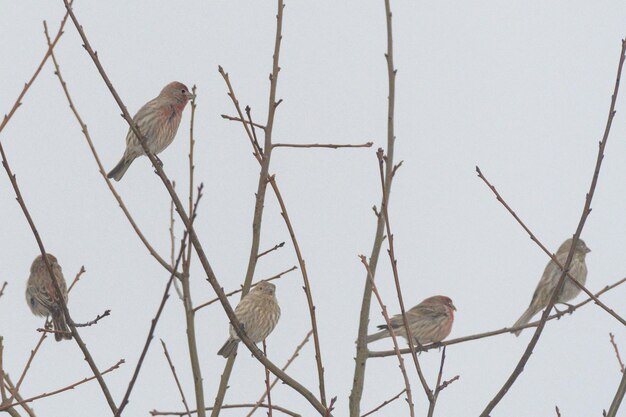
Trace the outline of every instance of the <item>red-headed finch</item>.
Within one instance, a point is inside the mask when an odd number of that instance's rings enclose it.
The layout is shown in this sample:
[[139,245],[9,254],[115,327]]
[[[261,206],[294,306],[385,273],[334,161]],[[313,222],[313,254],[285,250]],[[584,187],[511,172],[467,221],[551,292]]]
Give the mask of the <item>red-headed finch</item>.
[[[256,286],[252,288],[248,294],[242,298],[235,310],[236,316],[241,324],[246,335],[255,343],[262,342],[274,329],[280,317],[281,311],[275,295],[275,285],[261,280]],[[230,332],[230,337],[218,352],[220,356],[227,357],[236,352],[238,344],[240,340],[231,323],[229,334]]]
[[[406,312],[406,316],[412,336],[417,344],[422,345],[441,342],[450,334],[454,319],[454,312],[456,308],[449,297],[439,295],[430,297],[426,299]],[[395,334],[403,337],[408,340],[403,321],[403,316],[400,314],[392,317],[390,322]],[[368,336],[366,340],[368,343],[391,336],[387,324],[378,326],[381,331]]]
[[[531,303],[527,309],[512,327],[517,327],[527,324],[535,314],[542,310],[547,306],[562,273],[561,269],[554,261],[550,260],[547,265],[533,295]],[[587,278],[587,267],[585,263],[586,254],[591,251],[586,245],[583,240],[579,239],[575,248],[570,266],[569,273],[578,282],[584,286]],[[556,301],[564,304],[578,296],[581,291],[567,276]],[[569,238],[559,248],[556,254],[556,258],[559,263],[564,266],[570,250],[572,246],[573,239]],[[522,329],[514,333],[517,337],[521,333]]]
[[[146,137],[146,144],[151,153],[157,155],[171,144],[175,136],[180,123],[183,111],[188,101],[194,96],[185,85],[179,82],[171,82],[163,88],[158,96],[145,104],[137,113],[133,119],[140,131]],[[131,128],[126,135],[126,149],[120,161],[106,176],[119,181],[136,158],[144,154],[144,150],[139,140]]]
[[[71,339],[72,336],[67,326],[63,312],[59,303],[60,297],[55,288],[49,274],[42,256],[38,255],[32,263],[26,289],[26,301],[33,314],[40,316],[51,316],[55,331],[64,333],[54,333],[56,341],[60,341],[64,339]],[[66,303],[68,299],[66,284],[61,268],[58,263],[57,258],[50,254],[46,254],[55,278],[61,291],[61,295]]]

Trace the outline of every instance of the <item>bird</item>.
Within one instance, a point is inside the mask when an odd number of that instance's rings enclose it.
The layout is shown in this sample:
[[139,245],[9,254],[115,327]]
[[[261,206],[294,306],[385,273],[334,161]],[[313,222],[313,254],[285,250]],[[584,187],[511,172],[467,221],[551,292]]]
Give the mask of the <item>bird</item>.
[[[277,324],[281,314],[281,310],[275,295],[275,285],[263,280],[252,288],[248,294],[241,299],[235,310],[235,314],[240,323],[244,332],[252,342],[258,343],[266,339],[273,330]],[[231,323],[229,334],[229,338],[218,352],[217,354],[227,358],[236,352],[240,339]]]
[[[515,323],[512,327],[518,327],[527,324],[532,318],[537,313],[547,306],[562,274],[561,268],[551,259],[547,265],[539,282],[536,288],[529,306],[519,319]],[[569,270],[570,275],[578,282],[584,286],[587,278],[587,267],[585,263],[586,254],[591,251],[582,239],[578,239],[573,255]],[[567,276],[564,283],[560,291],[556,302],[566,304],[571,307],[567,302],[579,296],[581,289],[573,283]],[[563,267],[565,264],[574,239],[569,238],[561,245],[556,254],[556,259]],[[521,329],[513,333],[517,336],[521,333]]]
[[[418,345],[422,345],[441,342],[450,334],[454,320],[454,312],[456,308],[448,296],[437,295],[427,298],[406,312],[406,317],[413,339]],[[402,313],[392,317],[389,321],[393,329],[395,334],[403,337],[408,340],[407,333],[405,330]],[[391,336],[388,325],[384,324],[377,327],[382,330],[366,337],[366,342],[369,343]]]
[[[38,255],[31,265],[30,272],[26,287],[26,301],[33,314],[39,316],[51,316],[54,330],[55,341],[60,341],[66,339],[72,339],[72,335],[67,325],[63,311],[61,307],[59,295],[54,286],[42,255]],[[68,299],[68,294],[65,280],[60,266],[56,257],[50,254],[45,254],[50,265],[64,301],[67,303]]]
[[[146,137],[146,144],[150,152],[156,156],[171,144],[175,136],[181,120],[183,111],[188,101],[196,97],[184,84],[175,81],[166,85],[161,91],[158,96],[143,105],[133,118],[133,122],[137,125],[140,131]],[[144,149],[131,127],[126,135],[126,148],[123,156],[117,165],[107,174],[107,178],[111,178],[119,182],[133,161],[138,157],[145,154]],[[157,156],[157,161],[161,164],[160,160]]]

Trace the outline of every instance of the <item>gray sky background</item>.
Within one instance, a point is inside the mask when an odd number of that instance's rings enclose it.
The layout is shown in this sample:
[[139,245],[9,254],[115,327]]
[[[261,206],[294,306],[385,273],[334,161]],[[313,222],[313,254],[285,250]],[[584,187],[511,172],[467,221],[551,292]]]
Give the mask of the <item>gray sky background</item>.
[[[451,338],[510,326],[525,309],[548,260],[474,174],[477,164],[531,229],[552,250],[573,233],[581,213],[607,115],[626,19],[624,2],[551,1],[393,2],[397,78],[396,159],[405,161],[393,186],[390,212],[406,303],[412,305],[433,294],[448,294],[459,308]],[[375,148],[386,144],[387,73],[384,5],[382,1],[286,2],[278,97],[284,99],[276,114],[275,142],[375,143],[374,149],[334,150],[276,149],[271,168],[281,188],[305,258],[316,303],[328,396],[338,396],[336,416],[347,415],[359,310],[365,275],[357,255],[370,253],[376,223],[371,207],[380,200]],[[235,114],[217,65],[228,71],[242,105],[249,104],[257,121],[265,123],[275,26],[275,2],[241,1],[112,1],[76,1],[76,13],[131,114],[173,80],[198,85],[196,179],[206,185],[196,227],[220,282],[227,289],[237,288],[244,278],[249,250],[258,167],[241,125],[220,119],[220,113]],[[126,388],[168,276],[141,244],[103,181],[49,62],[0,138],[47,249],[58,257],[69,282],[83,264],[88,271],[71,295],[70,307],[75,320],[86,321],[108,308],[113,315],[81,333],[102,370],[124,357],[128,363],[106,378],[118,402]],[[523,374],[492,416],[553,416],[556,403],[565,417],[600,416],[613,397],[621,375],[607,334],[612,331],[626,356],[626,335],[618,322],[591,304],[575,314],[549,324]],[[626,92],[620,98],[594,204],[582,236],[590,247],[588,286],[593,292],[625,276],[626,218]],[[36,341],[42,320],[31,315],[23,295],[29,267],[38,250],[4,174],[0,180],[0,280],[10,282],[0,302],[0,332],[5,338],[5,366],[16,380]],[[506,335],[449,347],[444,377],[462,376],[441,394],[437,416],[477,416],[510,374],[532,335],[528,330],[519,338]],[[7,112],[46,50],[41,20],[46,19],[55,34],[64,11],[62,1],[5,1],[0,2],[0,112]],[[56,51],[69,88],[107,169],[121,157],[127,126],[81,43],[70,21]],[[163,257],[169,256],[169,199],[145,157],[135,162],[117,188],[145,235]],[[56,343],[48,337],[21,388],[25,397],[54,389],[91,375],[75,343]],[[269,340],[270,357],[282,365],[310,327],[300,273],[294,271],[276,284],[284,316]],[[151,409],[181,410],[179,395],[157,340],[152,345],[126,414],[146,416]],[[228,319],[217,304],[197,314],[197,331],[207,404],[212,404],[225,361],[215,354],[227,336]],[[71,391],[33,404],[36,413],[50,417],[110,415],[96,382]],[[188,398],[193,398],[182,305],[175,296],[169,301],[155,335],[166,340]],[[404,388],[395,357],[369,360],[362,409],[367,411]],[[227,403],[255,401],[264,389],[264,370],[242,349],[227,392]],[[189,113],[187,108],[176,141],[161,156],[167,173],[186,191]],[[272,193],[267,194],[261,248],[290,240]],[[269,276],[298,263],[290,244],[260,261],[255,279]],[[310,342],[288,372],[317,393],[313,347]],[[288,387],[280,384],[272,394],[273,401],[310,417],[316,412]],[[399,312],[388,259],[383,257],[376,277],[390,312]],[[197,304],[214,296],[198,264],[193,261],[193,299]],[[431,386],[436,377],[440,354],[434,350],[420,357]],[[425,414],[426,402],[413,367],[408,367],[419,415]],[[602,299],[624,316],[624,288],[617,288]],[[409,415],[402,399],[378,414],[386,416]],[[373,305],[370,329],[383,320]],[[389,349],[389,338],[371,347]]]

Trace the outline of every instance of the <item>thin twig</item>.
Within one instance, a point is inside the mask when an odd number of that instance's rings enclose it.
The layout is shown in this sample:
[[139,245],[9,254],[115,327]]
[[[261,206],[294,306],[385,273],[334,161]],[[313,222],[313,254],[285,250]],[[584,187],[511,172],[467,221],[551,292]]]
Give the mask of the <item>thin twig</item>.
[[[18,393],[35,356],[39,350],[39,349],[43,342],[46,337],[45,332],[40,338],[37,344],[34,349],[32,349],[29,357],[24,368],[23,369],[21,374],[17,381],[13,394],[7,401],[8,403],[12,402],[15,397],[15,394]],[[0,371],[1,373],[1,368]]]
[[236,117],[223,114],[220,116],[224,119],[231,121],[239,122],[253,126],[264,130],[266,127],[262,125],[257,123],[252,123],[244,119],[237,117]]
[[[325,414],[324,413],[324,417],[327,417],[331,415],[331,413],[334,409],[337,398],[337,396],[333,397],[332,397],[329,405]],[[268,398],[269,400],[269,397]]]
[[555,410],[557,415],[557,417],[561,417],[561,414],[558,406],[555,406]]
[[[155,410],[150,411],[151,416],[184,416],[187,412],[177,412],[171,411],[163,412]],[[246,408],[253,407],[255,404],[248,403],[250,404],[224,404],[220,407],[223,409],[231,409]],[[302,417],[301,415],[287,409],[283,407],[276,405],[272,405],[273,409],[281,412],[292,417]],[[268,404],[261,404],[260,407],[263,408],[268,408]],[[209,411],[213,410],[213,407],[209,407],[204,410]],[[192,410],[191,413],[193,414],[197,413],[197,410]]]
[[[169,296],[169,290],[174,278],[174,273],[172,273],[168,281],[155,316],[151,321],[151,323],[148,334],[136,366],[118,410],[115,414],[115,417],[121,416],[124,409],[128,403],[131,394],[150,345],[154,336],[154,332],[161,315]],[[174,266],[173,271],[177,271],[182,256],[183,256],[185,248],[185,240],[187,236],[186,231],[181,241],[181,246]]]
[[547,319],[556,301],[560,291],[563,285],[572,260],[575,247],[579,239],[588,216],[591,211],[591,204],[596,187],[602,163],[604,156],[604,152],[607,142],[615,112],[615,105],[619,89],[621,74],[626,54],[626,39],[622,40],[620,56],[614,88],[607,120],[602,140],[600,141],[597,158],[592,179],[579,222],[573,237],[573,242],[566,261],[563,266],[561,275],[548,304],[543,313],[539,324],[524,353],[510,376],[498,392],[482,412],[480,417],[488,417],[496,406],[512,386],[523,371],[526,364],[529,360],[543,330]]
[[[174,202],[170,200],[170,225],[169,229],[170,239],[170,263],[173,270],[176,261],[175,254],[176,238],[175,240],[174,226],[175,222],[174,215]],[[173,281],[173,284],[178,296],[181,301],[184,299],[182,291],[179,286],[178,278]],[[175,181],[171,182],[174,189],[176,185],[176,182]]]
[[283,147],[296,148],[329,148],[333,149],[348,148],[369,148],[373,146],[373,142],[368,142],[363,144],[302,144],[277,143],[272,145],[273,148]]
[[4,293],[5,289],[6,288],[8,284],[7,281],[5,281],[0,289],[0,296],[1,298]]
[[[349,409],[350,417],[359,417],[364,385],[366,364],[368,357],[367,334],[371,307],[372,289],[371,280],[366,278],[364,283],[364,287],[359,319],[355,360],[355,366],[352,389],[349,398]],[[386,149],[387,161],[385,176],[385,194],[389,200],[393,178],[392,172],[395,150],[395,83],[397,71],[394,66],[392,14],[390,0],[384,0],[385,13],[387,50],[385,56],[387,65],[388,85],[387,118],[387,145]],[[385,226],[383,216],[377,215],[376,230],[369,262],[372,278],[375,276],[384,237]]]
[[[22,103],[21,102],[29,88],[31,87],[47,60],[51,55],[53,50],[63,33],[63,29],[66,23],[69,14],[66,12],[60,24],[59,29],[53,41],[50,42],[47,50],[39,65],[30,79],[24,86],[9,113],[5,115],[3,119],[0,123],[0,133],[4,129],[8,122]],[[74,1],[71,0],[70,4]]]
[[251,109],[249,105],[248,104],[245,108],[247,119],[250,125],[253,137],[254,143],[256,147],[257,153],[262,157],[264,156],[263,149],[259,144],[255,129],[255,125],[252,120],[251,113]]
[[433,417],[434,413],[435,406],[438,399],[439,394],[449,385],[460,378],[459,375],[447,380],[442,383],[442,378],[445,361],[446,355],[446,348],[444,345],[442,352],[439,370],[433,396],[433,399],[430,403],[427,417]]
[[[287,360],[286,364],[280,369],[284,372],[298,356],[300,351],[308,341],[312,333],[310,330],[302,341],[296,348],[294,352],[291,357]],[[260,398],[255,405],[245,417],[251,417],[254,413],[261,405],[265,399],[268,391],[264,391]],[[271,391],[278,382],[278,378],[276,376],[270,386],[269,390]]]
[[620,369],[620,370],[623,374],[625,371],[624,363],[622,361],[618,347],[614,339],[614,335],[611,333],[609,333],[610,338],[610,342],[612,345],[614,349],[618,363],[619,363]]
[[406,388],[405,388],[393,397],[385,401],[381,404],[375,408],[368,412],[362,415],[361,417],[366,417],[378,411],[401,396],[402,394],[406,392]]
[[[297,266],[290,267],[291,268],[281,272],[278,274],[268,278],[267,278],[262,281],[269,282],[280,278],[284,275],[288,273],[297,269]],[[196,313],[199,310],[220,300],[219,298],[215,298],[199,305],[192,310]],[[244,288],[240,288],[224,294],[229,297],[235,294],[242,292]],[[252,283],[251,288],[257,285],[260,281]]]
[[[280,248],[284,247],[285,243],[286,242],[282,242],[265,251],[258,254],[257,257],[258,258],[259,258],[268,254]],[[0,294],[1,296],[1,292]]]
[[[269,370],[266,366],[265,369],[265,377],[266,393],[268,408],[268,414],[267,412],[268,417],[272,417],[272,408],[271,393],[271,389],[269,380],[270,372],[269,374]],[[265,354],[267,357],[267,349],[266,342],[265,338],[262,342],[264,355]]]
[[[418,347],[418,351],[423,352],[435,348],[452,345],[485,338],[508,333],[513,333],[519,330],[539,326],[540,320],[537,321],[526,324],[522,326],[506,328],[488,332],[481,333],[448,340],[443,342],[426,345]],[[581,307],[593,301],[590,297],[582,302],[573,306],[570,309],[550,315],[546,321],[550,321],[555,319],[559,319],[564,316],[572,313]],[[594,295],[598,297],[608,291],[626,282],[626,277],[614,283],[605,287]],[[381,357],[392,356],[396,352],[392,350],[386,351],[373,351],[369,352],[369,357]],[[402,354],[410,353],[410,349],[406,348],[401,350]]]
[[[81,129],[99,169],[100,173],[124,214],[135,232],[149,252],[168,272],[172,272],[171,266],[161,257],[151,245],[141,231],[130,213],[121,197],[117,192],[111,181],[108,177],[93,143],[86,124],[84,123],[73,102],[66,84],[61,74],[59,65],[53,52],[51,56],[53,60],[55,68],[55,74],[59,80],[70,107]],[[48,40],[48,45],[50,42],[46,27],[46,36]]]
[[404,380],[407,397],[407,401],[411,417],[415,416],[413,399],[409,380],[404,363],[404,360],[401,354],[396,335],[392,325],[385,305],[377,289],[371,269],[365,256],[361,255],[360,256],[361,261],[365,267],[367,272],[368,278],[370,280],[372,291],[375,295],[381,309],[382,314],[389,330],[390,335],[392,339],[396,355],[398,359],[400,369]]
[[313,299],[305,261],[303,258],[295,233],[294,229],[289,217],[288,212],[280,191],[275,182],[275,177],[271,175],[270,182],[273,188],[280,207],[282,216],[288,229],[291,240],[298,260],[304,283],[303,289],[305,293],[307,301],[313,334],[313,338],[319,385],[321,401],[324,406],[326,406],[325,395],[324,369],[322,360],[316,316],[316,308]]
[[79,280],[81,277],[86,271],[84,265],[80,267],[80,269],[71,283],[68,289],[68,293],[69,293]]
[[[53,396],[65,391],[72,390],[78,386],[97,378],[96,376],[92,376],[67,386],[63,388],[52,391],[48,393],[44,393],[33,397],[9,404],[0,406],[0,411],[4,411],[11,407],[31,402],[38,400],[42,398]],[[100,373],[100,375],[104,375],[118,368],[125,363],[124,359],[120,359],[117,363],[106,370]]]
[[[18,402],[22,402],[23,398],[20,393],[16,390],[14,385],[9,375],[5,372],[4,376],[6,388],[13,393],[15,393],[15,398]],[[20,405],[25,412],[31,417],[36,417],[34,411],[30,408],[28,404],[22,403]],[[11,409],[8,410],[12,417],[19,417],[19,414],[15,413],[15,415],[11,414]]]
[[380,181],[382,193],[381,213],[383,214],[387,236],[388,248],[388,253],[392,268],[396,293],[398,299],[404,327],[406,332],[410,351],[418,376],[431,407],[434,411],[435,396],[429,387],[425,378],[418,360],[415,348],[415,340],[413,337],[406,313],[399,277],[399,273],[397,267],[397,260],[395,256],[394,241],[394,236],[391,229],[388,211],[388,197],[385,191],[385,169],[384,152],[382,148],[379,148],[376,154],[378,159]]
[[110,315],[111,310],[106,309],[105,312],[99,315],[94,319],[85,323],[75,323],[76,328],[77,327],[88,327],[97,324],[101,319]]
[[165,343],[162,339],[160,339],[166,359],[170,368],[181,397],[184,406],[186,411],[186,414],[190,417],[191,415],[184,393],[176,372],[175,368],[172,361]]

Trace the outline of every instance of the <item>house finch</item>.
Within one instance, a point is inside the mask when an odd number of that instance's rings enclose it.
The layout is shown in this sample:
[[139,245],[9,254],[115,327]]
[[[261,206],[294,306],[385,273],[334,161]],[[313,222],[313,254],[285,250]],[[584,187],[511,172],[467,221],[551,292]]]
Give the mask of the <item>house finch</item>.
[[[160,153],[172,143],[180,123],[183,110],[190,99],[195,97],[184,84],[177,82],[171,82],[163,88],[158,96],[144,105],[137,113],[133,119],[146,139],[146,144],[151,153],[156,154]],[[119,181],[136,158],[144,154],[144,150],[139,140],[131,128],[126,135],[126,149],[120,162],[108,173],[107,177]]]
[[[71,339],[72,337],[65,320],[63,312],[59,303],[59,297],[51,280],[49,273],[42,256],[40,255],[36,257],[31,266],[30,274],[26,288],[26,300],[33,314],[40,316],[51,316],[55,331],[65,333],[54,333],[56,341],[60,341],[64,339]],[[47,253],[47,259],[51,266],[55,278],[61,291],[64,300],[67,304],[68,297],[66,285],[61,268],[53,255]]]
[[[247,295],[243,297],[235,309],[235,313],[245,332],[252,342],[258,343],[264,340],[274,329],[280,317],[281,312],[275,294],[275,285],[261,280]],[[229,334],[230,332],[230,337],[218,352],[220,356],[227,357],[236,352],[238,344],[240,340],[231,323]]]
[[[532,318],[537,313],[546,307],[557,285],[562,272],[558,265],[551,259],[547,265],[533,295],[531,303],[527,309],[512,327],[517,327],[527,324]],[[579,239],[575,248],[569,271],[570,275],[580,284],[585,285],[587,276],[587,268],[585,262],[586,254],[591,251],[586,245],[583,240]],[[557,302],[565,304],[576,297],[581,291],[567,276],[564,283],[557,298]],[[572,239],[567,239],[559,248],[556,254],[556,258],[559,263],[564,266],[566,262],[569,252],[572,246]],[[518,337],[522,330],[513,333]]]
[[[454,318],[454,312],[456,308],[449,297],[437,295],[426,299],[406,312],[406,316],[413,338],[418,345],[441,342],[450,334]],[[403,321],[403,315],[399,314],[391,317],[390,322],[395,334],[403,337],[408,340]],[[368,336],[366,340],[368,343],[385,338],[390,336],[388,324],[378,326],[381,331]]]

